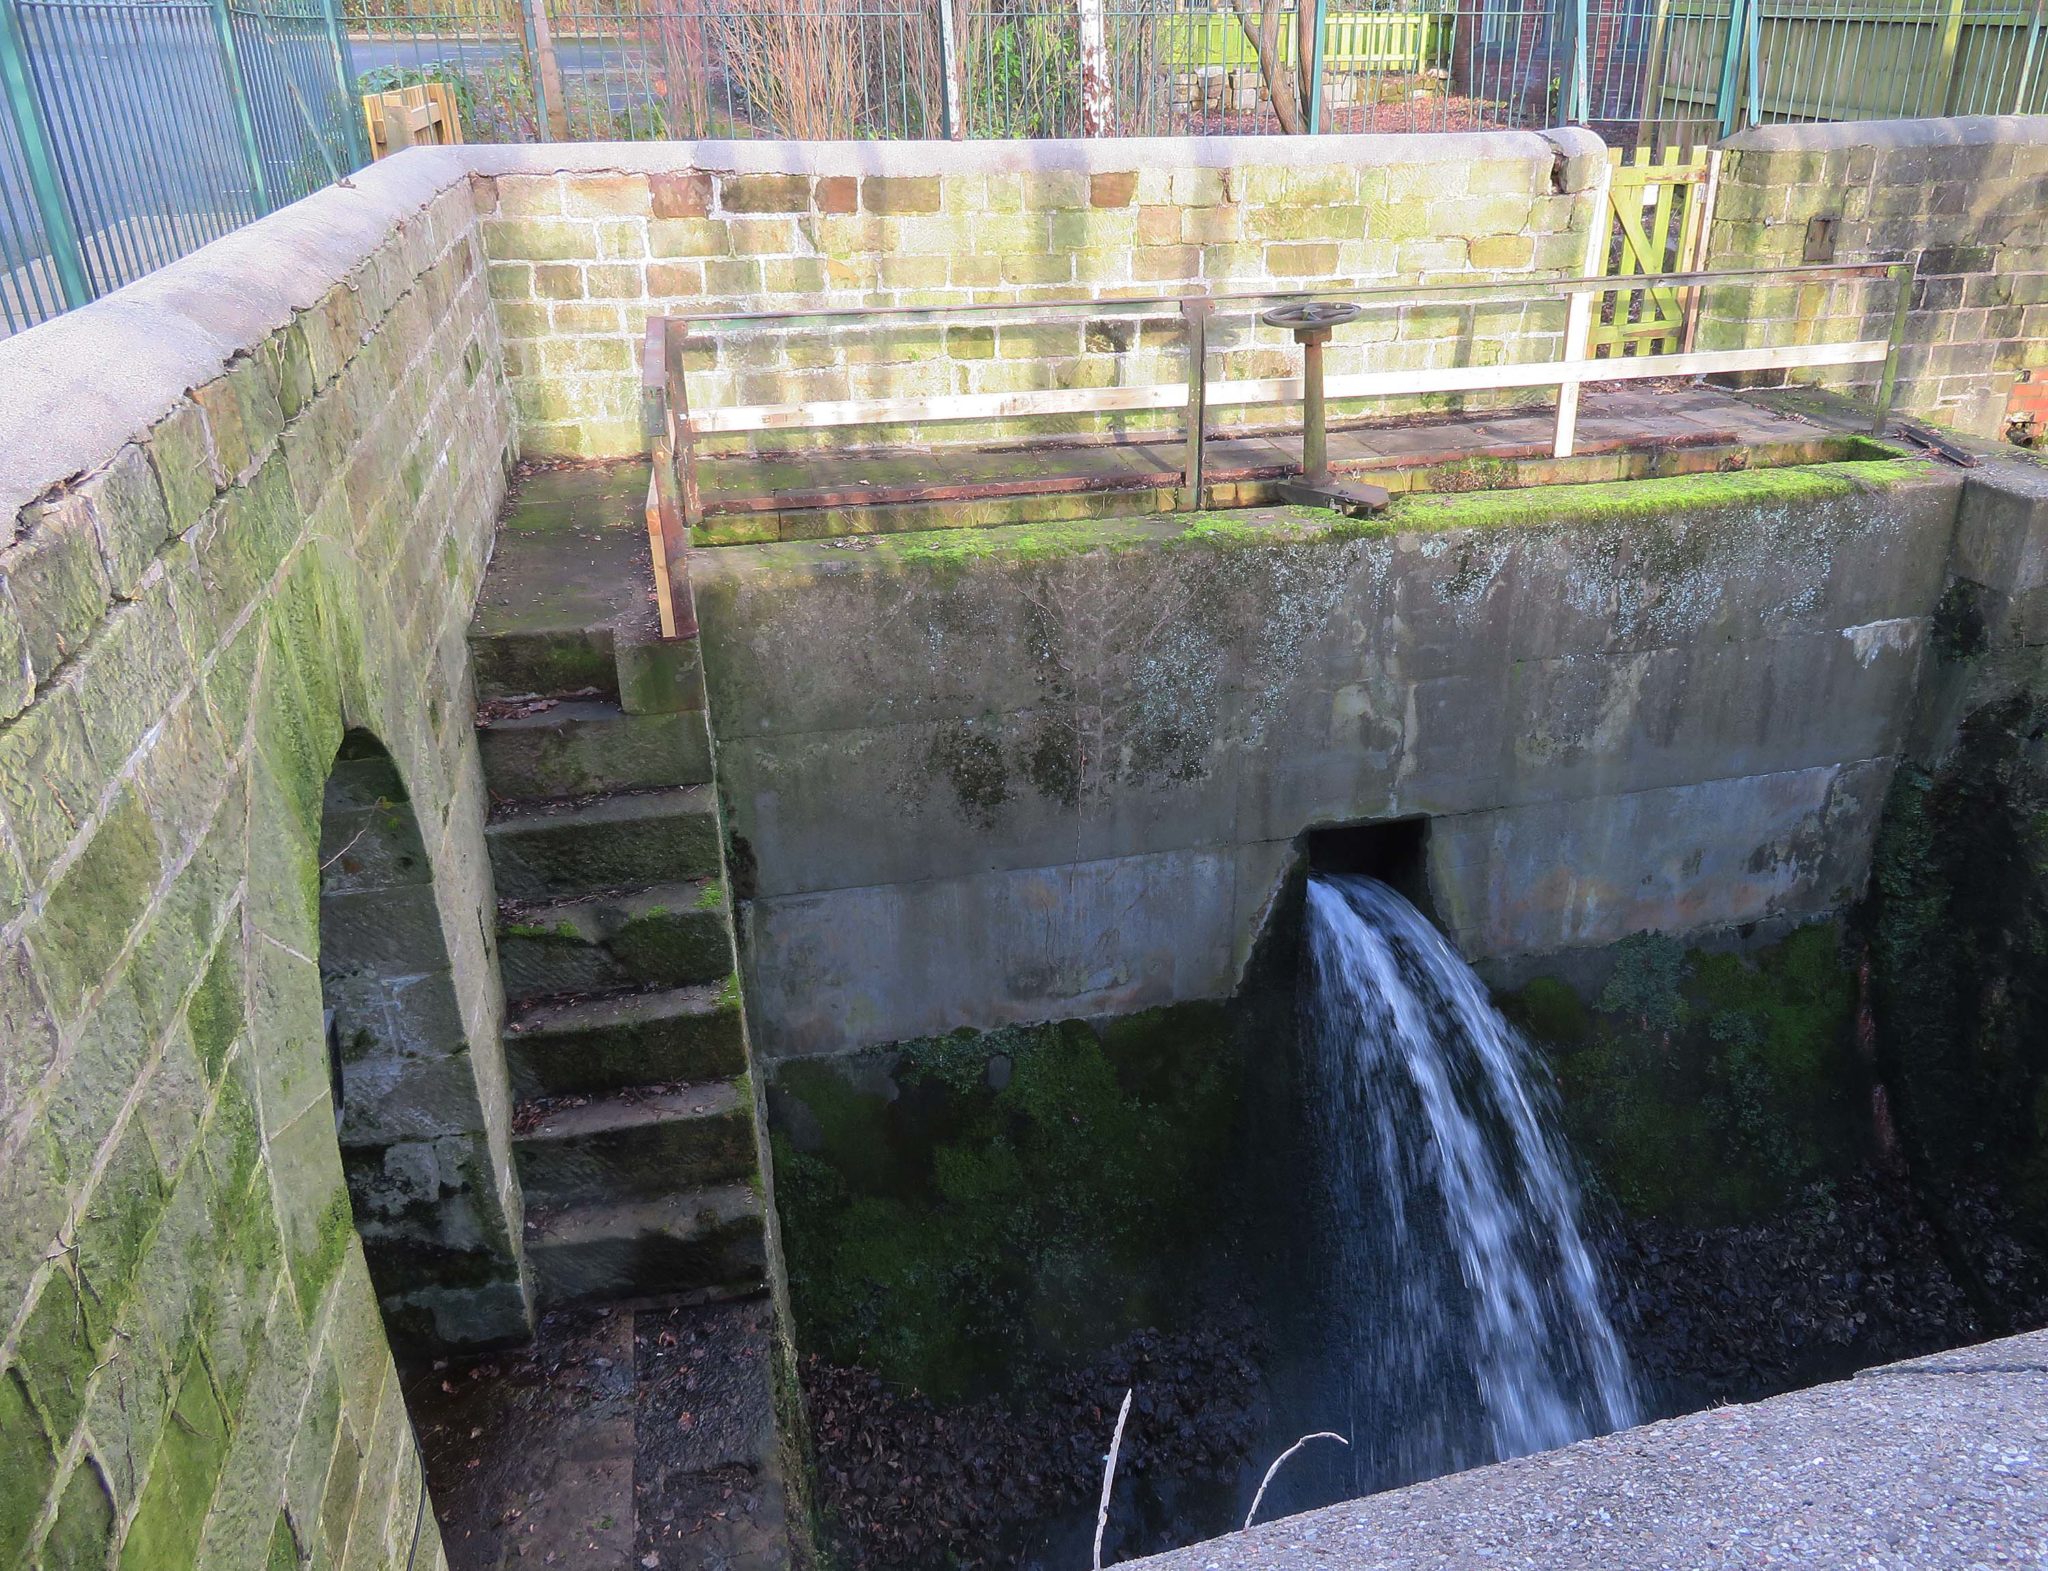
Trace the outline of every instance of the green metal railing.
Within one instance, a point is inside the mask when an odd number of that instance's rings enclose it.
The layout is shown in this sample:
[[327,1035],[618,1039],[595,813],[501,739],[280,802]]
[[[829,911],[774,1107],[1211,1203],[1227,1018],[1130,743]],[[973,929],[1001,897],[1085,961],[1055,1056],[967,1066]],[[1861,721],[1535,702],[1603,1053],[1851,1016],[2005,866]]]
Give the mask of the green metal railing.
[[322,0],[0,0],[0,330],[12,332],[118,287],[358,167],[364,158],[351,73],[339,63],[345,34]]
[[1440,130],[1587,123],[1620,144],[1689,145],[1758,121],[2048,111],[2048,0],[1291,0],[1279,9],[1269,62],[1234,0],[0,0],[0,332],[15,331],[98,296],[366,162],[360,95],[430,80],[448,84],[467,140],[644,139],[691,137],[991,137],[1274,132],[1292,125],[1338,131]]

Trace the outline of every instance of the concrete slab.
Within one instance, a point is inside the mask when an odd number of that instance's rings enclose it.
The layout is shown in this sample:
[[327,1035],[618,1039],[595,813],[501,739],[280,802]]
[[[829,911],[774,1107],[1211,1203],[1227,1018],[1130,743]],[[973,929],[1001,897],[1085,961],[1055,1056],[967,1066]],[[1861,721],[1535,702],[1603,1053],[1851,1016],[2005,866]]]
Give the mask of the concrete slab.
[[1713,1571],[1783,1566],[1801,1569],[2038,1566],[2048,1562],[2048,1331],[1867,1371],[1855,1378],[1751,1405],[1718,1408],[1314,1512],[1131,1564],[1152,1571],[1266,1571],[1343,1567],[1345,1571],[1415,1571],[1449,1567],[1539,1571]]

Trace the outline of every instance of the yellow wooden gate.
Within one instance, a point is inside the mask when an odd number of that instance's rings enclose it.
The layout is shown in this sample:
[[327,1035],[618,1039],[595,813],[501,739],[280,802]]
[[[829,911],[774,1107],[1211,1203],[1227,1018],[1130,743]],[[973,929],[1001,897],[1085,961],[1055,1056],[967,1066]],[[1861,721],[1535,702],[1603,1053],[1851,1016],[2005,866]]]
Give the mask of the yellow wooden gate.
[[1628,153],[1616,148],[1609,155],[1613,165],[1609,199],[1610,233],[1601,257],[1602,276],[1644,279],[1642,285],[1617,289],[1602,297],[1589,340],[1595,358],[1690,351],[1697,289],[1656,284],[1658,276],[1701,270],[1705,262],[1708,223],[1721,154],[1708,148],[1665,148],[1660,154],[1645,146]]

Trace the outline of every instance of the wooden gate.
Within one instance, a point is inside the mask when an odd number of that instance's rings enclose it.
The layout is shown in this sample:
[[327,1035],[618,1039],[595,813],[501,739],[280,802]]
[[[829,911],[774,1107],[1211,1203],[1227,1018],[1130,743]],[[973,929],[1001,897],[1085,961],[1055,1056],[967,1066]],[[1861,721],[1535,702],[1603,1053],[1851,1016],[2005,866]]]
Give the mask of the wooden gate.
[[1601,276],[1644,279],[1643,283],[1604,294],[1591,329],[1590,344],[1595,358],[1687,352],[1691,349],[1698,289],[1657,285],[1659,275],[1700,271],[1705,265],[1708,225],[1722,154],[1709,148],[1665,148],[1660,154],[1645,146],[1629,152],[1610,150],[1609,240],[1600,257]]

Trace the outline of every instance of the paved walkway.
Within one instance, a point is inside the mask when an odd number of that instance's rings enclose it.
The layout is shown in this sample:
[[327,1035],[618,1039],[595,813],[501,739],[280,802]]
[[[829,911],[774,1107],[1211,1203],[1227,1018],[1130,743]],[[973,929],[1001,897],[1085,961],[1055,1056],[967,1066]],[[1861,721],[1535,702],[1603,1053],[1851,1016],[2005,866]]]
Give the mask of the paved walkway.
[[1716,1409],[1309,1513],[1138,1563],[1149,1571],[1257,1571],[1476,1568],[1498,1571],[1614,1568],[1618,1571],[1705,1571],[1709,1569],[2048,1567],[2048,1331],[1866,1371],[1853,1379],[1749,1405]]

